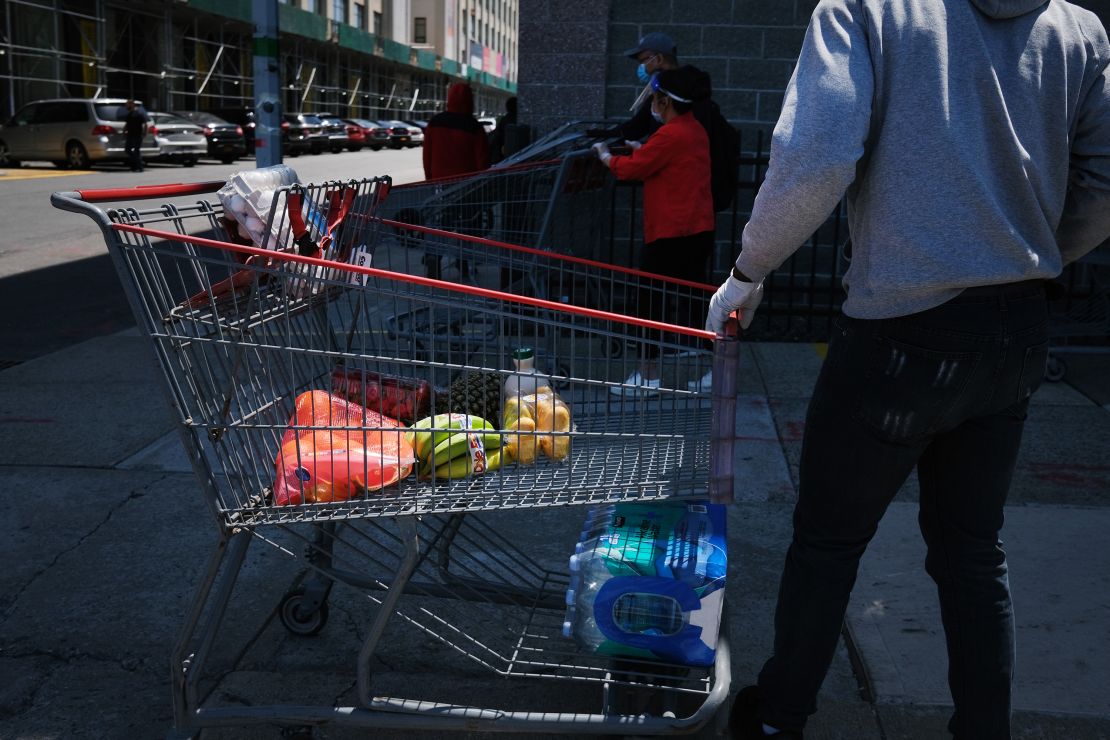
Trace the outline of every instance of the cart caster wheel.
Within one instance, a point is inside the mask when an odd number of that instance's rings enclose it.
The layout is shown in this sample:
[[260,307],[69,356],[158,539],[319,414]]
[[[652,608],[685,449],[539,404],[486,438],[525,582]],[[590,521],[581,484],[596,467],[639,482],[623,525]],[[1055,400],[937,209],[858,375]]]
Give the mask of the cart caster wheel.
[[620,359],[624,354],[624,342],[614,338],[607,338],[605,346],[605,353],[608,358],[613,359]]
[[290,633],[300,636],[313,636],[319,633],[327,623],[329,614],[327,602],[321,603],[316,611],[306,615],[301,613],[301,606],[306,590],[302,587],[287,593],[281,602],[279,611],[281,622]]
[[1062,359],[1053,355],[1049,355],[1046,367],[1045,379],[1050,382],[1058,382],[1062,380],[1066,374],[1067,368],[1066,362]]

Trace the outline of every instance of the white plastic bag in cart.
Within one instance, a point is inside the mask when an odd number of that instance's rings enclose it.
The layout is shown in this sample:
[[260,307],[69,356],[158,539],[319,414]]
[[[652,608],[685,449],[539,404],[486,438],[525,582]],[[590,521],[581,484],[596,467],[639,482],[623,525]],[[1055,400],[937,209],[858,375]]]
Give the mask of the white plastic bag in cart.
[[284,222],[279,213],[274,219],[274,224],[268,235],[266,226],[270,219],[276,192],[281,188],[298,183],[300,178],[291,167],[284,164],[238,172],[216,194],[224,208],[225,215],[237,223],[240,236],[250,240],[258,247],[272,249],[282,249],[287,246],[290,236],[286,227],[281,234],[276,227]]

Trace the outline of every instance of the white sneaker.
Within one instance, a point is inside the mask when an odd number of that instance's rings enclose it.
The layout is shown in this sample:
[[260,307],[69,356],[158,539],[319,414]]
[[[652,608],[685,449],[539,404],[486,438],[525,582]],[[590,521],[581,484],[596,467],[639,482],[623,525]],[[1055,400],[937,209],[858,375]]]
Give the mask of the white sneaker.
[[687,383],[688,390],[696,392],[700,392],[704,393],[712,390],[712,370],[709,370],[703,377],[698,380],[692,380]]
[[623,385],[610,387],[610,390],[613,395],[629,398],[640,398],[653,395],[658,392],[661,384],[660,379],[645,379],[639,371],[634,371],[626,380]]

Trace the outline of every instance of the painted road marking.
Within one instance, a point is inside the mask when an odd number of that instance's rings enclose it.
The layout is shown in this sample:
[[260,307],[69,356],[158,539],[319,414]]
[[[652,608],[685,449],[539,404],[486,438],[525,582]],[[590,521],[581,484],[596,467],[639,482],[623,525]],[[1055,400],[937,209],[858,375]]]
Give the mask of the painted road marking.
[[39,179],[57,177],[72,176],[94,174],[101,174],[95,171],[85,170],[48,170],[26,169],[0,169],[0,183],[20,180]]

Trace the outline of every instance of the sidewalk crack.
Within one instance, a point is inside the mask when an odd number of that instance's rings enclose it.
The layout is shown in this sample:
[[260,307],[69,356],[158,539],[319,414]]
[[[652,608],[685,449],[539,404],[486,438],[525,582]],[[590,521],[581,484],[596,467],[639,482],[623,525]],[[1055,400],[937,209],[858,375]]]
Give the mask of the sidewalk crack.
[[102,519],[94,527],[79,538],[74,544],[57,552],[50,562],[32,574],[28,580],[12,596],[0,598],[0,607],[2,607],[2,616],[0,616],[0,628],[4,625],[14,612],[22,595],[36,583],[38,579],[48,572],[65,556],[80,548],[87,540],[97,534],[101,528],[107,524],[121,508],[131,501],[142,498],[148,490],[166,480],[170,476],[163,476],[142,487],[131,491],[129,495],[111,507]]

